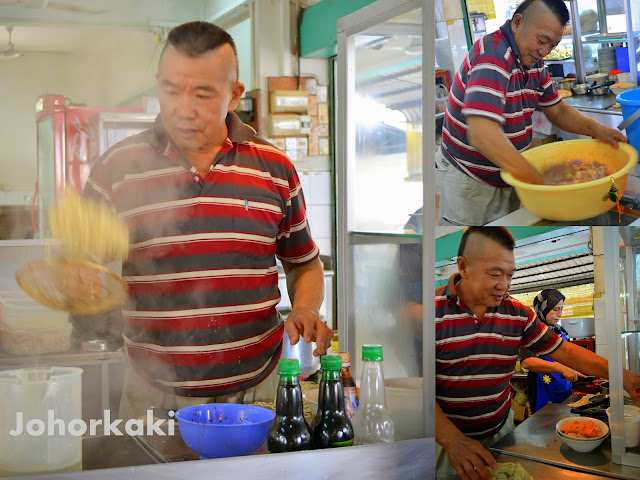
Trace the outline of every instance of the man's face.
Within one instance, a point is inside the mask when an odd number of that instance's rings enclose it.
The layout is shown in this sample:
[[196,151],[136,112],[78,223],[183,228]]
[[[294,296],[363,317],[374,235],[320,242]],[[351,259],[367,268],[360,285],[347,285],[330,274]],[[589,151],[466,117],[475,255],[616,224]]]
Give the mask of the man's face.
[[483,305],[487,307],[494,307],[498,306],[509,289],[515,267],[515,261],[513,252],[501,246],[492,240],[479,234],[473,234],[468,240],[463,257],[458,257],[458,266],[460,274],[464,283],[465,301],[472,305]]
[[[511,24],[513,35],[520,54],[520,62],[524,65],[528,67],[532,66],[552,51],[562,39],[564,27],[552,12],[543,10],[535,15],[531,7],[522,14],[514,15]],[[531,13],[527,17],[529,10]]]
[[161,116],[164,126],[173,142],[183,152],[193,152],[206,151],[223,143],[227,133],[225,121],[227,113],[234,110],[244,90],[244,85],[236,80],[236,61],[232,47],[226,44],[195,58],[186,57],[170,45],[166,48],[160,61],[157,75]]

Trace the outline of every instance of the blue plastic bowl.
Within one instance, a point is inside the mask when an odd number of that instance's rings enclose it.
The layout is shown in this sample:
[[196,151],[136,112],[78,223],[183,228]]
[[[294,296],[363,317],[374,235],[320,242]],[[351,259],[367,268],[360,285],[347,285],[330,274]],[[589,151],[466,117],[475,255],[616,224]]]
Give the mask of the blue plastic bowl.
[[228,457],[248,455],[258,450],[266,441],[270,426],[275,416],[275,412],[265,408],[251,405],[218,403],[192,406],[179,409],[175,414],[181,435],[187,446],[199,455],[201,459]]

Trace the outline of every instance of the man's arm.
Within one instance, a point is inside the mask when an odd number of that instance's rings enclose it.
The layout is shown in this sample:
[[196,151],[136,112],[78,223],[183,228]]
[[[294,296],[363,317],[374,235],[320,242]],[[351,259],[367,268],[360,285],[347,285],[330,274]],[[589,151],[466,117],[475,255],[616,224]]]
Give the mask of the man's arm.
[[436,434],[436,442],[448,453],[452,465],[462,480],[490,480],[492,476],[491,472],[485,467],[489,466],[493,469],[497,469],[497,463],[491,454],[479,442],[464,435],[447,417],[437,402],[435,406]]
[[542,111],[552,124],[567,132],[589,136],[617,147],[618,142],[623,142],[628,143],[628,140],[619,130],[606,127],[591,119],[581,114],[574,108],[562,101],[550,107],[541,107]]
[[[558,362],[575,369],[580,368],[580,371],[586,374],[604,378],[608,378],[608,361],[592,352],[582,347],[563,341],[558,349],[547,356]],[[640,375],[635,374],[628,370],[623,369],[623,385],[636,405],[640,405],[640,397],[638,393],[640,390]]]
[[530,357],[521,361],[522,366],[527,369],[537,373],[560,373],[568,381],[572,382],[577,380],[579,376],[586,377],[579,372],[556,361],[554,362],[550,362],[540,358],[534,357]]
[[474,116],[468,116],[467,121],[468,128],[467,135],[472,146],[493,163],[522,181],[529,183],[544,184],[542,176],[515,148],[505,135],[501,125],[497,122],[484,117]]
[[322,320],[319,315],[319,310],[324,299],[324,277],[322,264],[318,258],[310,262],[299,264],[281,261],[286,275],[288,293],[292,303],[292,310],[287,319],[285,327],[293,346],[299,341],[299,336],[302,335],[305,342],[309,343],[315,341],[317,345],[314,355],[318,356],[326,353],[330,347],[333,336],[333,331]]

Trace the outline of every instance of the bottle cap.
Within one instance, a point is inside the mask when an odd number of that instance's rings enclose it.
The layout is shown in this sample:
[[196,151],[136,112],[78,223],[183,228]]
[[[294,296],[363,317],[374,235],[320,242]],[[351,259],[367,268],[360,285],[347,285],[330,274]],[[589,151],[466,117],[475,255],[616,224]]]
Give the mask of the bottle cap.
[[320,357],[320,362],[322,370],[330,370],[337,371],[341,370],[342,366],[342,360],[340,356],[336,355],[324,355]]
[[300,374],[300,370],[299,361],[296,359],[280,359],[278,363],[278,375],[296,375]]
[[348,352],[338,352],[338,355],[341,357],[342,361],[342,367],[350,367],[350,353]]
[[383,350],[382,345],[362,345],[362,360],[369,361],[383,361]]

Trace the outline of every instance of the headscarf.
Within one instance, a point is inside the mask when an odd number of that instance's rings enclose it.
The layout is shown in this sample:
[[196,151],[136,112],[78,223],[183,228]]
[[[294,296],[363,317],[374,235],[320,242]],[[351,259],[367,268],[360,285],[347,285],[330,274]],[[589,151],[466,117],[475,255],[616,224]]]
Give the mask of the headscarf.
[[568,333],[566,331],[560,324],[552,325],[548,323],[546,318],[549,312],[551,312],[560,301],[564,301],[565,297],[557,290],[553,289],[544,289],[534,298],[533,305],[534,310],[538,319],[559,335],[561,332],[568,337]]

